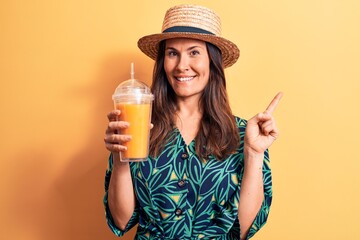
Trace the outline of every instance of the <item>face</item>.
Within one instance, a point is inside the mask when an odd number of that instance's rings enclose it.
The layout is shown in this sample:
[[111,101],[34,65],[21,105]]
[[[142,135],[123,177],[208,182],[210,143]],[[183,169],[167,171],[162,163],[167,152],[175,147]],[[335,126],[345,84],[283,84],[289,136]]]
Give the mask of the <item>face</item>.
[[201,95],[209,80],[210,66],[210,61],[205,42],[198,40],[182,38],[166,40],[164,63],[164,68],[169,82],[176,94],[178,99],[190,99],[199,100]]

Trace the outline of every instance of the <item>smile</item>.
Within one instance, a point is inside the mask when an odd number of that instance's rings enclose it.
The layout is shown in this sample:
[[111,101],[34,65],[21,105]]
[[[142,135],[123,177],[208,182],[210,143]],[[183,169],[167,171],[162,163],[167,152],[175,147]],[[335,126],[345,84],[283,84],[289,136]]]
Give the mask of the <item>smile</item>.
[[176,80],[182,82],[190,81],[194,79],[194,76],[190,76],[192,77],[175,77]]

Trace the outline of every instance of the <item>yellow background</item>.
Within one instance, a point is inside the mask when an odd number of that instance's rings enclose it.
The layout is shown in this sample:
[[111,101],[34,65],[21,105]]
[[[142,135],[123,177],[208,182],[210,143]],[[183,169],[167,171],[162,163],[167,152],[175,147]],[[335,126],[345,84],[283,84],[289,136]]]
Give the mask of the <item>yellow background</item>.
[[[28,240],[101,239],[117,239],[106,226],[102,204],[104,175],[108,153],[104,147],[103,138],[107,122],[106,115],[113,107],[111,96],[119,81],[129,78],[130,62],[135,62],[136,77],[150,84],[153,62],[137,50],[136,41],[143,35],[159,32],[165,11],[171,6],[185,1],[168,0],[154,1],[98,1],[50,0],[24,1],[2,0],[0,4],[0,104],[1,108],[0,129],[1,138],[0,151],[0,239]],[[253,239],[359,239],[360,165],[359,157],[360,49],[360,0],[306,0],[298,1],[276,0],[272,1],[264,0],[202,1],[187,1],[212,7],[222,17],[223,35],[235,42],[241,50],[241,57],[235,65],[226,71],[229,94],[234,113],[244,118],[249,118],[265,108],[277,91],[286,93],[275,113],[282,135],[270,149],[273,169],[274,197],[268,223]],[[131,233],[123,239],[130,239]]]

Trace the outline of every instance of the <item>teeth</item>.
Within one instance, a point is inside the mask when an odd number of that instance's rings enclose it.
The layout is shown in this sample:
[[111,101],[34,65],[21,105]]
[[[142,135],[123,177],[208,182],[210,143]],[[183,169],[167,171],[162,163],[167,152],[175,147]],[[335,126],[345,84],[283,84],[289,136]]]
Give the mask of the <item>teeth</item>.
[[176,79],[179,81],[183,82],[184,81],[189,81],[193,79],[195,77],[177,77]]

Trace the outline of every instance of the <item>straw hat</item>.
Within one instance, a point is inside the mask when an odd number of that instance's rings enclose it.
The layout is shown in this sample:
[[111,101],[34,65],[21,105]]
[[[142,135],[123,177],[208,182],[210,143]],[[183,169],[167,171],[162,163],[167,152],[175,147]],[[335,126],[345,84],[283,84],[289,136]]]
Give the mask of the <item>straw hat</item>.
[[138,42],[138,46],[146,55],[155,60],[158,52],[159,42],[163,40],[175,38],[188,38],[200,40],[211,43],[219,48],[222,54],[224,68],[229,67],[235,63],[239,57],[240,52],[237,46],[227,39],[221,37],[221,24],[219,16],[212,10],[202,6],[194,5],[179,5],[169,9],[165,15],[162,28],[162,33],[149,35],[140,38]]

